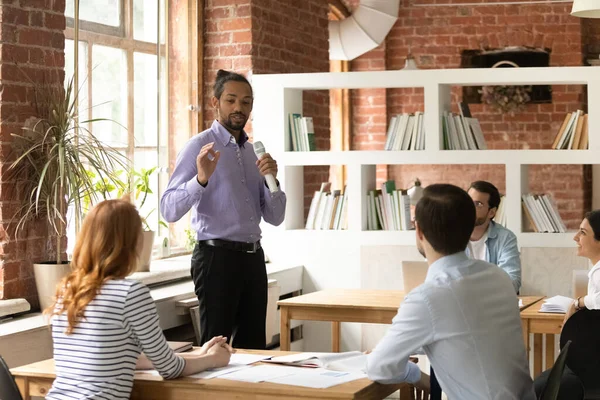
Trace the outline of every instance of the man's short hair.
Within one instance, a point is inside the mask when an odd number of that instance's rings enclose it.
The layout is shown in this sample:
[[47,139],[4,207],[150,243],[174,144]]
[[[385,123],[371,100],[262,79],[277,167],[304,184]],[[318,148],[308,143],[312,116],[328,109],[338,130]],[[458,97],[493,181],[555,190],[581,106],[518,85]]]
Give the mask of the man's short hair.
[[444,255],[449,255],[465,250],[475,225],[476,213],[473,201],[466,191],[456,186],[449,184],[434,184],[426,187],[423,192],[423,196],[416,205],[415,214],[415,220],[423,234],[435,251]]
[[500,194],[498,190],[492,183],[485,181],[478,181],[472,182],[469,188],[470,189],[472,188],[481,193],[485,193],[489,194],[489,208],[498,208],[500,203]]

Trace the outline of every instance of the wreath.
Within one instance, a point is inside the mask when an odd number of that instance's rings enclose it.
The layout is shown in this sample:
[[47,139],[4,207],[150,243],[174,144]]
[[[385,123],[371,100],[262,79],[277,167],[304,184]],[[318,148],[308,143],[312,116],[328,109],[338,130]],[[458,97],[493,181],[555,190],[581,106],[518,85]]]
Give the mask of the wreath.
[[[514,114],[515,112],[523,110],[525,106],[531,99],[532,86],[528,85],[526,86],[516,85],[499,85],[495,86],[483,86],[480,91],[482,103],[489,104],[499,111],[506,113]],[[515,67],[519,67],[517,64],[511,61],[501,61],[491,66],[494,68],[504,65]]]

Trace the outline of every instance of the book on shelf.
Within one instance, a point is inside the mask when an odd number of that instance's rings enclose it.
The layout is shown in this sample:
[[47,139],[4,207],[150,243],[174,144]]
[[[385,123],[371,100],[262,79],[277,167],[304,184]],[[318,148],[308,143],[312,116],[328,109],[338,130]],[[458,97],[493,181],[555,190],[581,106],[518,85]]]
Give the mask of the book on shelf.
[[540,309],[540,312],[555,313],[566,313],[573,302],[574,304],[574,299],[564,296],[557,295],[552,297],[545,300]]
[[311,202],[307,219],[304,229],[311,230],[334,230],[347,229],[347,194],[345,186],[343,192],[340,190],[331,190],[331,182],[322,182],[320,190],[315,191]]
[[571,150],[576,149],[587,149],[589,144],[588,141],[588,115],[581,110],[574,111],[576,112],[567,113],[556,135],[551,149],[567,149]]
[[387,181],[382,184],[382,189],[370,190],[367,194],[367,230],[408,230],[412,229],[412,225],[410,209],[410,199],[406,190],[397,190],[394,181]]
[[447,150],[483,150],[487,149],[480,123],[477,119],[472,117],[467,104],[461,101],[460,106],[460,114],[454,114],[445,111],[442,116],[443,144],[443,148]]
[[424,116],[423,112],[416,112],[413,114],[405,113],[396,115],[391,118],[389,123],[384,150],[390,150],[394,151],[405,150],[425,150],[425,130]]
[[494,217],[494,221],[499,224],[505,227],[506,227],[507,222],[507,218],[505,210],[506,199],[505,196],[501,196],[500,201],[500,203],[497,209],[496,213]]
[[522,197],[522,207],[527,220],[535,232],[560,233],[566,233],[566,227],[552,198],[547,194],[536,195],[528,194],[524,194]]
[[291,151],[315,151],[316,149],[314,126],[312,117],[304,117],[300,114],[296,113],[290,113],[288,124],[290,135]]

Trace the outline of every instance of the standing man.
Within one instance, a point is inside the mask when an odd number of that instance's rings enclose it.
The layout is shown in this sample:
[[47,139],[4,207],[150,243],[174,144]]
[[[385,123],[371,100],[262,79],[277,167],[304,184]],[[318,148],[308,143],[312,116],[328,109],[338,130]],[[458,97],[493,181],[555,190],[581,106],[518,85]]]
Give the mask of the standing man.
[[191,138],[179,154],[175,168],[160,204],[161,213],[167,222],[175,222],[192,209],[191,226],[196,232],[197,243],[192,256],[191,271],[200,310],[201,345],[214,336],[233,337],[233,347],[263,350],[266,346],[266,334],[267,280],[264,254],[260,244],[261,232],[259,225],[261,218],[273,225],[281,224],[285,215],[286,197],[281,190],[271,193],[264,178],[267,174],[277,175],[277,163],[266,153],[259,161],[244,129],[253,106],[253,91],[247,79],[239,74],[219,69],[213,89],[212,105],[217,112],[217,118],[209,129]]
[[367,358],[367,373],[370,379],[383,383],[409,382],[425,390],[430,388],[427,374],[422,374],[418,366],[408,361],[410,354],[422,347],[429,359],[443,390],[450,399],[473,400],[531,400],[535,399],[523,341],[518,301],[508,276],[495,266],[487,262],[468,258],[464,251],[474,226],[475,208],[470,197],[463,189],[447,184],[437,184],[426,187],[415,211],[416,242],[418,250],[427,260],[429,267],[425,282],[407,294],[386,334]]
[[500,195],[498,190],[491,182],[481,181],[475,181],[470,186],[468,192],[476,207],[476,218],[475,227],[471,235],[467,250],[467,254],[472,258],[489,262],[497,265],[505,271],[510,277],[516,293],[519,293],[521,285],[521,263],[516,234],[493,221],[500,203]]

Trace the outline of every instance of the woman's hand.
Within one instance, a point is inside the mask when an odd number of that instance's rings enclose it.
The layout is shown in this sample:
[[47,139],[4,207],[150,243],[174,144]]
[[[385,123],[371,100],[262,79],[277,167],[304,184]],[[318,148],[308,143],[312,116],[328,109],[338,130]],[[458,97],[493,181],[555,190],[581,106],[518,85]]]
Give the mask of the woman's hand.
[[198,352],[199,355],[202,355],[207,354],[208,350],[212,347],[217,344],[221,345],[223,344],[227,344],[226,341],[228,339],[222,336],[215,336],[204,344],[200,349]]

